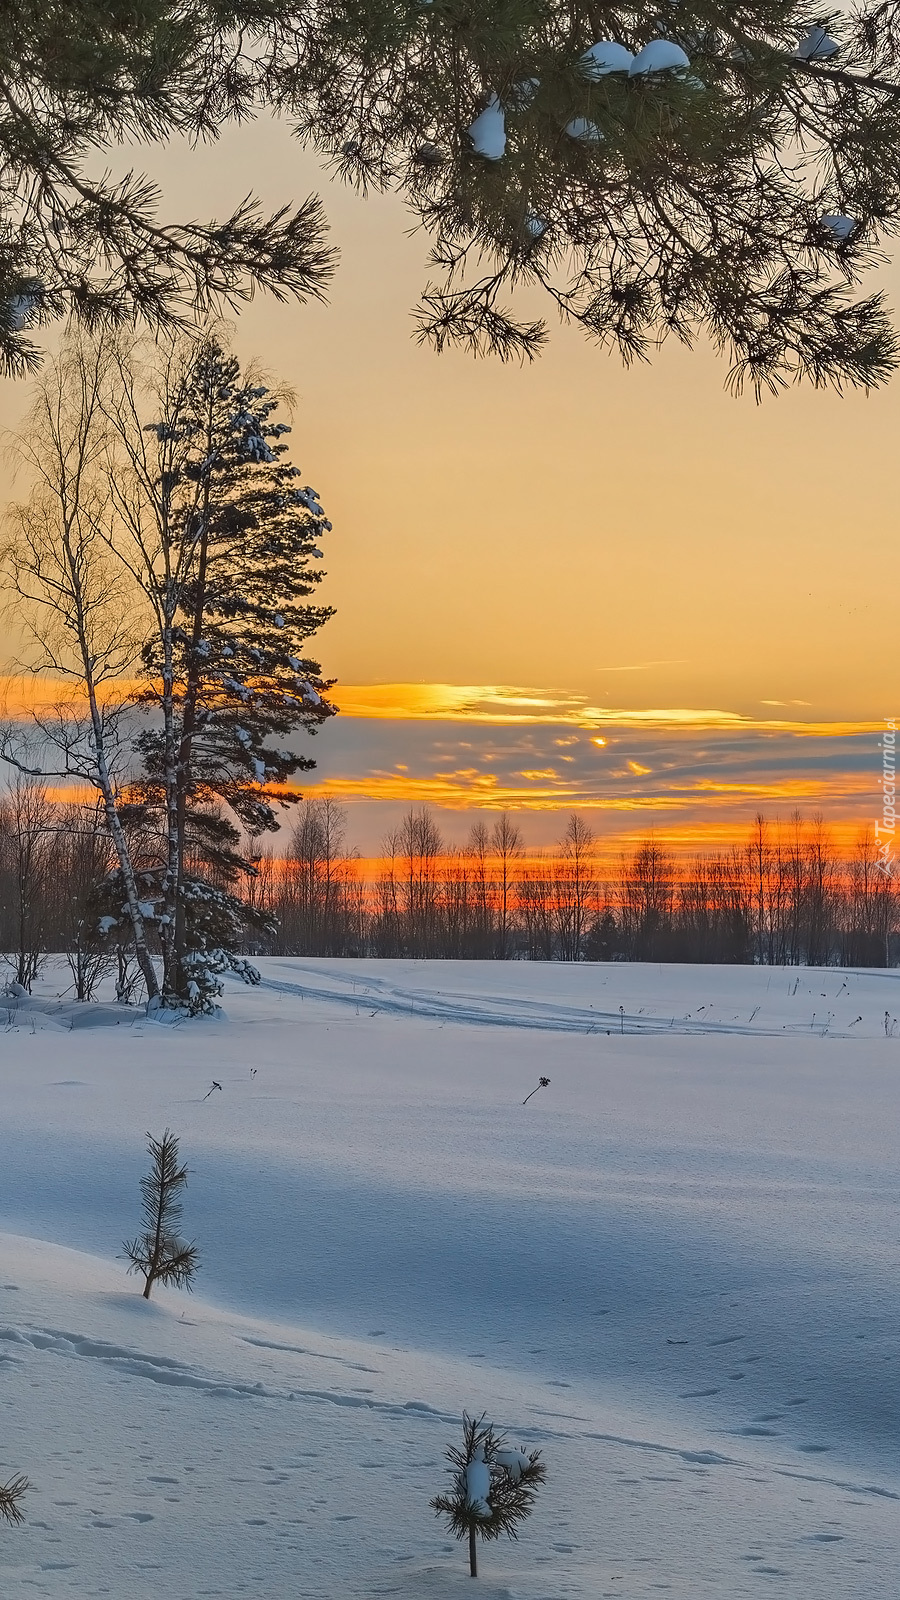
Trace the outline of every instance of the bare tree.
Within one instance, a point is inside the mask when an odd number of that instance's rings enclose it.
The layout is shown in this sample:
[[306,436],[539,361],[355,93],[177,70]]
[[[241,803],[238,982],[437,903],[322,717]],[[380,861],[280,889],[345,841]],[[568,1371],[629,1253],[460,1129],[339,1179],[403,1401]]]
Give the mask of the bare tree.
[[596,902],[596,882],[594,856],[595,844],[593,830],[575,813],[571,813],[560,846],[560,856],[557,862],[554,886],[554,902],[557,942],[560,959],[567,961],[582,960],[585,938]]
[[437,953],[440,895],[439,863],[444,851],[444,843],[433,817],[425,806],[417,810],[410,810],[404,818],[399,833],[399,844],[402,860],[401,896],[408,941],[416,955],[427,957]]
[[32,640],[34,670],[49,673],[69,688],[51,713],[31,713],[31,735],[39,738],[47,758],[32,759],[17,721],[0,728],[0,754],[21,771],[40,780],[52,776],[81,780],[98,790],[121,873],[126,909],[132,925],[135,953],[151,1004],[159,996],[159,986],[147,942],[142,904],[117,804],[121,727],[130,710],[124,678],[137,656],[132,592],[108,554],[109,489],[102,472],[107,441],[100,402],[108,368],[108,351],[100,342],[90,347],[73,340],[41,379],[21,449],[36,481],[28,502],[13,508],[3,559]]
[[497,953],[501,959],[507,959],[510,952],[511,925],[514,908],[514,885],[516,864],[523,854],[524,848],[520,830],[508,812],[503,812],[495,822],[491,834],[491,846],[498,868],[498,908]]
[[111,844],[102,814],[95,805],[85,806],[76,802],[58,807],[57,824],[51,848],[52,869],[56,885],[56,940],[62,945],[72,978],[76,998],[80,1001],[90,1001],[99,982],[116,964],[116,948],[97,905],[98,889],[112,869]]
[[674,890],[674,864],[669,856],[652,838],[640,845],[630,862],[623,862],[619,894],[621,920],[629,959],[643,960],[659,958],[662,946],[670,930]]
[[29,991],[46,957],[47,911],[50,828],[53,811],[45,786],[18,772],[4,801],[0,801],[0,917],[0,944],[13,970],[15,981]]

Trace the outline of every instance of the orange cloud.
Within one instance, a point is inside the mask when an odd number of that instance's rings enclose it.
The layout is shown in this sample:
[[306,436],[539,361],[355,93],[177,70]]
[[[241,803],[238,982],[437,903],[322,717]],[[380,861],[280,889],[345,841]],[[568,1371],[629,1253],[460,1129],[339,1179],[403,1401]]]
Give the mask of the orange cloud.
[[423,777],[406,777],[395,773],[373,772],[361,777],[330,777],[317,783],[306,780],[303,793],[342,800],[398,801],[406,805],[427,805],[462,811],[474,807],[499,810],[544,810],[571,809],[605,811],[625,811],[684,808],[694,803],[690,798],[649,796],[607,797],[590,793],[577,783],[558,780],[552,784],[539,785],[544,774],[535,774],[527,788],[501,781],[496,775],[473,770]]
[[870,721],[805,721],[751,717],[742,713],[712,708],[614,708],[591,705],[585,696],[566,693],[554,694],[510,686],[427,683],[384,683],[365,685],[337,685],[330,695],[344,716],[371,719],[443,721],[466,721],[501,725],[514,724],[569,723],[589,730],[604,726],[647,731],[686,730],[788,733],[800,737],[847,736],[880,731],[881,723]]
[[[0,715],[11,720],[24,720],[33,714],[44,715],[60,707],[76,717],[87,714],[87,697],[83,688],[76,680],[36,674],[0,674]],[[98,701],[110,705],[131,698],[139,687],[136,681],[120,679],[102,684],[98,690]]]

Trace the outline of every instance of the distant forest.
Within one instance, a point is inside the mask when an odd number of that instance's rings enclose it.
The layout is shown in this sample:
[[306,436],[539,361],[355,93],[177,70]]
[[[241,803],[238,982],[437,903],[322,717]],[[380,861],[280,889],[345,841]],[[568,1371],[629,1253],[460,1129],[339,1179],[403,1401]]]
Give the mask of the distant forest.
[[[237,874],[246,907],[245,954],[563,961],[630,961],[885,966],[900,963],[900,894],[897,879],[882,868],[872,835],[863,832],[849,856],[835,853],[821,819],[806,821],[798,814],[782,825],[758,817],[740,848],[679,858],[650,837],[613,863],[581,816],[572,813],[555,848],[528,852],[519,828],[507,814],[474,822],[464,847],[448,845],[428,808],[411,810],[387,839],[373,876],[347,841],[347,814],[333,800],[310,799],[295,813],[292,827],[275,846],[250,838],[243,853],[202,854],[210,829],[199,830],[191,871],[215,887],[234,891]],[[88,999],[102,976],[113,973],[123,999],[138,991],[125,920],[109,913],[115,865],[100,812],[86,805],[52,800],[40,785],[20,780],[0,797],[0,970],[29,988],[49,954],[65,955],[75,994]],[[151,836],[133,841],[136,860],[157,869],[158,842]]]

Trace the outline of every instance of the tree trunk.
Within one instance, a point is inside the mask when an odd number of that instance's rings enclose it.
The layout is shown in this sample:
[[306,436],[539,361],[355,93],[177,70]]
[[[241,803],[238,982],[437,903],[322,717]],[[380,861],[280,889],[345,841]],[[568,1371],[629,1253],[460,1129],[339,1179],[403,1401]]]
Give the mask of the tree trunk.
[[472,1524],[469,1529],[469,1555],[470,1577],[475,1578],[478,1576],[477,1569],[477,1535],[475,1526]]
[[106,825],[116,851],[122,876],[135,945],[135,956],[146,986],[148,1003],[158,999],[159,987],[154,966],[146,942],[144,918],[140,908],[137,885],[127,843],[118,814],[113,787],[107,765],[102,724],[92,684],[88,685],[89,701],[94,732],[97,778],[104,805]]
[[188,791],[190,787],[192,746],[197,729],[197,703],[199,691],[198,652],[202,636],[206,599],[208,554],[209,550],[210,482],[213,454],[211,449],[206,469],[200,514],[199,546],[194,613],[192,621],[188,666],[176,767],[175,850],[176,871],[173,969],[168,978],[168,986],[179,1001],[187,999],[188,986],[183,964],[187,948],[186,912],[183,889],[184,881]]

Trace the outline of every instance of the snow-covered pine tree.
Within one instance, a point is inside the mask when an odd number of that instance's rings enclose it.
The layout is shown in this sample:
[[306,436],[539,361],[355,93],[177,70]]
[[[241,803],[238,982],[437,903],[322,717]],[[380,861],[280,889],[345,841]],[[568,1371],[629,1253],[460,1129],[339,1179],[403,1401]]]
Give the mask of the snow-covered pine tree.
[[[188,807],[185,830],[186,852],[181,891],[184,911],[184,1005],[192,1014],[213,1013],[222,988],[221,975],[230,970],[249,984],[259,983],[260,973],[240,952],[248,938],[273,936],[278,924],[237,890],[246,876],[256,872],[252,863],[239,853],[240,833],[233,823],[219,811]],[[139,868],[137,880],[146,922],[155,951],[165,930],[166,885],[164,868],[159,863],[158,818],[165,815],[164,787],[145,780],[124,792],[119,806],[124,825],[131,835],[144,834],[156,845],[151,864]],[[92,903],[96,922],[106,937],[114,933],[124,999],[128,999],[129,924],[121,874],[117,869],[98,886]]]
[[[322,577],[320,540],[331,526],[316,495],[287,458],[287,425],[274,419],[279,399],[244,373],[217,337],[209,336],[175,353],[160,387],[162,406],[151,426],[136,425],[135,381],[127,358],[120,357],[118,395],[112,406],[124,472],[115,490],[121,523],[120,547],[136,567],[156,621],[142,658],[147,684],[143,699],[159,713],[137,740],[144,770],[131,789],[146,818],[154,813],[166,845],[156,915],[163,951],[163,993],[168,1002],[208,1011],[221,987],[216,974],[229,967],[251,981],[257,974],[239,955],[240,903],[233,893],[236,878],[253,867],[237,850],[239,839],[222,806],[254,836],[277,826],[277,807],[301,798],[289,780],[316,764],[289,743],[299,733],[312,733],[332,714],[319,664],[305,653],[308,639],[333,613],[308,601]],[[191,838],[209,837],[219,827],[217,875],[190,871]],[[152,470],[146,468],[148,434],[156,442]],[[147,507],[156,525],[151,551],[147,542]],[[232,826],[230,843],[220,832]]]
[[518,1524],[532,1511],[538,1489],[546,1479],[546,1468],[537,1450],[527,1451],[510,1447],[504,1436],[496,1433],[483,1414],[476,1419],[463,1412],[463,1448],[449,1447],[446,1452],[453,1485],[449,1493],[435,1497],[430,1503],[436,1514],[446,1519],[449,1529],[457,1539],[468,1541],[470,1577],[477,1577],[477,1539],[496,1540],[503,1533],[516,1540]]

